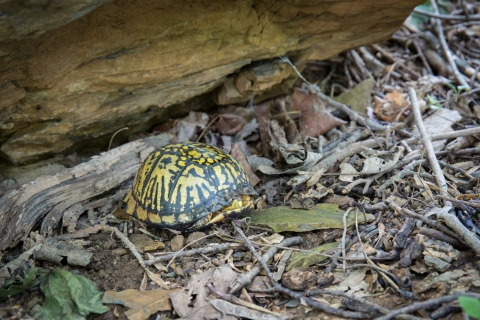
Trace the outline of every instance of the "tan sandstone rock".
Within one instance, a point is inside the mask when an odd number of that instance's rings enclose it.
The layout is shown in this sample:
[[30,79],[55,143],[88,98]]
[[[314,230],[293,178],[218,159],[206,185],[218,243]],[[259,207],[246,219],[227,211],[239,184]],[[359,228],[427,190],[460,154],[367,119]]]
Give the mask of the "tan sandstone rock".
[[[292,77],[290,68],[274,62],[275,57],[287,55],[296,63],[303,64],[308,60],[328,58],[344,50],[386,39],[401,25],[414,6],[424,2],[419,0],[394,1],[388,0],[380,2],[371,0],[343,1],[320,1],[302,0],[292,1],[254,0],[225,1],[175,0],[150,1],[142,0],[89,1],[73,0],[56,1],[36,0],[37,6],[26,6],[14,11],[15,1],[2,2],[0,10],[7,12],[12,9],[8,21],[0,25],[12,31],[0,33],[0,154],[14,163],[27,163],[78,147],[78,142],[109,136],[121,127],[130,126],[130,133],[145,129],[153,123],[200,105],[225,104],[248,100],[251,95],[280,86],[282,80]],[[37,20],[42,10],[48,10],[48,17]],[[15,27],[16,22],[25,24]]]

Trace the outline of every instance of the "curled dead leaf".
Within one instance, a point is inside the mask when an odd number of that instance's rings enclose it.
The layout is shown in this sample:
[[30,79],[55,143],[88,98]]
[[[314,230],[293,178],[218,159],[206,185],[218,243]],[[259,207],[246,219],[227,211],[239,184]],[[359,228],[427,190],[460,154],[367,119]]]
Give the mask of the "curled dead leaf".
[[293,108],[296,110],[301,111],[299,122],[299,131],[303,136],[318,137],[318,136],[326,133],[332,129],[343,124],[346,124],[347,122],[332,115],[325,109],[325,105],[319,97],[313,93],[299,89],[296,89],[292,97]]

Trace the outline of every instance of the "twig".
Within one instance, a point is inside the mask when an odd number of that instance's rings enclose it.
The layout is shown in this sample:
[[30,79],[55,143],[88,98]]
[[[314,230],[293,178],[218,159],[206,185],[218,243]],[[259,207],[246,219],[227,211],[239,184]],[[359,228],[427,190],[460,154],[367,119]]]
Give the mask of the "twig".
[[[429,135],[426,130],[425,126],[423,122],[421,113],[416,93],[414,88],[408,86],[408,89],[411,101],[416,124],[422,138],[423,144],[427,154],[428,159],[436,180],[437,185],[440,189],[442,195],[448,195],[448,187],[444,176],[435,154]],[[432,4],[433,2],[436,0],[432,0]]]
[[353,61],[361,73],[363,79],[369,78],[373,79],[373,77],[367,69],[365,63],[362,58],[356,51],[357,50],[352,50],[348,53],[350,54]]
[[472,179],[476,179],[470,175],[467,171],[459,167],[452,165],[451,165],[447,163],[442,161],[438,161],[441,166],[458,172],[462,174],[468,178],[474,180]]
[[107,226],[103,226],[102,230],[104,230],[108,232],[113,232],[132,253],[138,261],[143,269],[146,269],[147,264],[145,262],[139,253],[136,249],[135,245],[128,239],[128,237],[123,234],[118,228],[114,227]]
[[[402,62],[389,53],[387,50],[383,49],[380,45],[376,44],[373,44],[372,47],[373,48],[378,51],[384,56],[389,59],[392,63],[396,63],[401,67],[419,79],[422,75],[407,66]],[[360,50],[364,49],[365,51],[364,47],[361,47]]]
[[[442,26],[441,20],[435,18],[434,21],[436,23],[438,39],[446,57],[458,82],[463,86],[469,90],[470,90],[470,87],[458,69],[449,47],[448,47]],[[436,0],[431,0],[431,4],[436,14],[439,14],[438,6],[437,5]]]
[[433,72],[426,58],[420,45],[417,40],[414,39],[413,42],[414,45],[421,60],[428,73],[429,74],[433,74]]
[[446,235],[438,230],[427,228],[422,227],[419,231],[418,233],[427,236],[427,237],[437,239],[445,242],[450,244],[455,247],[460,249],[464,249],[465,245],[460,242],[456,239]]
[[180,249],[179,251],[175,252],[175,254],[169,262],[166,267],[167,268],[172,264],[175,259],[180,253],[184,251],[184,249],[199,241],[209,237],[216,236],[218,235],[218,232],[214,232],[214,233],[206,235],[206,236],[199,238],[191,242]]
[[437,9],[435,14],[434,13],[415,8],[413,12],[420,14],[434,18],[449,20],[473,21],[480,21],[480,15],[470,15],[469,17],[462,15],[449,15],[439,14]]
[[304,296],[300,293],[295,292],[283,287],[277,282],[273,279],[273,275],[264,261],[263,261],[251,242],[245,235],[241,229],[233,222],[232,225],[235,230],[245,242],[247,246],[260,263],[271,283],[274,291],[285,294],[292,298],[296,299],[300,301],[304,304],[313,308],[319,310],[332,314],[347,318],[358,319],[363,319],[368,317],[368,315],[364,313],[360,312],[343,311],[343,310],[333,308],[325,304],[321,303],[317,301]]
[[[431,141],[435,141],[447,139],[451,139],[460,137],[471,136],[476,134],[480,134],[480,126],[477,127],[468,129],[454,131],[446,133],[433,135],[430,138]],[[415,136],[417,137],[410,138],[405,141],[408,143],[413,143],[418,140],[421,139],[421,136]]]
[[444,199],[450,201],[457,207],[462,207],[464,210],[466,205],[467,206],[466,208],[470,207],[478,209],[480,209],[480,203],[476,203],[468,201],[460,200],[448,196],[444,196],[438,195],[434,197],[437,198]]
[[474,147],[476,148],[459,149],[461,150],[451,151],[441,151],[436,153],[436,156],[442,156],[450,154],[453,155],[458,155],[463,156],[467,155],[469,156],[471,155],[480,154],[480,147]]
[[122,131],[130,129],[127,127],[123,127],[125,128],[122,128],[116,131],[112,136],[109,143],[108,150],[106,151],[110,151],[112,143],[114,138],[118,133]]
[[196,140],[196,142],[199,142],[200,140],[203,136],[208,128],[212,126],[215,121],[219,119],[220,115],[219,114],[215,116],[205,127],[200,134]]
[[158,262],[168,261],[175,257],[191,256],[199,254],[208,254],[220,252],[231,249],[239,249],[244,247],[244,245],[237,243],[223,243],[218,245],[205,247],[184,251],[179,253],[177,252],[164,255],[145,261],[146,266],[152,265]]
[[[343,227],[342,242],[342,255],[345,259],[346,257],[346,251],[345,246],[346,248],[346,242],[347,224],[347,219],[348,215],[353,208],[351,207],[349,207],[344,214],[342,219],[343,223]],[[343,270],[345,273],[346,269],[346,261],[344,258],[343,263]]]
[[[244,274],[239,278],[234,281],[231,286],[232,287],[229,293],[232,294],[238,291],[252,282],[255,277],[260,273],[260,269],[258,266],[254,266],[250,271]],[[285,239],[278,244],[283,247],[286,247],[303,244],[303,239],[300,237],[294,237]],[[278,250],[278,247],[271,247],[265,252],[261,258],[265,263],[269,261],[275,254]]]

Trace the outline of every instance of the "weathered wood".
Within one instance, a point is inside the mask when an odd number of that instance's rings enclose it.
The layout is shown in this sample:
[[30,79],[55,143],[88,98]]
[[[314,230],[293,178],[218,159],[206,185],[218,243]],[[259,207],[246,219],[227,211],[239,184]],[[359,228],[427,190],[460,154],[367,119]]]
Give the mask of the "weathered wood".
[[52,176],[43,176],[32,182],[23,185],[3,195],[0,199],[0,251],[15,246],[22,240],[26,238],[31,230],[45,216],[41,229],[42,233],[46,235],[52,235],[64,212],[71,206],[99,195],[116,187],[125,181],[132,178],[140,164],[150,152],[170,142],[172,137],[169,133],[159,135],[131,142],[92,158],[92,160],[62,171]]

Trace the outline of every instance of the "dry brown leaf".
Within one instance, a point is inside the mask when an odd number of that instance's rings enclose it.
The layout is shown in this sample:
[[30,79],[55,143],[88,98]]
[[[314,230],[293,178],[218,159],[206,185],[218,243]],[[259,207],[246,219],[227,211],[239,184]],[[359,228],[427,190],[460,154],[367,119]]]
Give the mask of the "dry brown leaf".
[[147,269],[145,269],[146,273],[150,279],[156,283],[157,285],[163,289],[168,289],[170,288],[169,284],[171,283],[163,280],[160,275],[158,275],[151,271]]
[[332,194],[328,196],[327,196],[323,202],[325,203],[336,204],[341,208],[343,209],[354,206],[355,202],[356,201],[352,198],[347,196],[343,196]]
[[257,185],[260,180],[256,174],[254,172],[248,162],[245,156],[239,147],[235,142],[232,147],[231,154],[242,166],[247,174],[248,177],[250,181],[253,186]]
[[321,168],[315,172],[306,183],[307,188],[310,188],[317,184],[321,177],[322,177],[326,170],[325,168]]
[[234,304],[224,300],[218,299],[211,299],[210,302],[216,309],[222,313],[234,316],[241,318],[251,319],[274,320],[280,320],[280,318],[274,315],[269,314],[256,310],[251,309],[240,305]]
[[148,277],[146,273],[145,272],[139,289],[141,291],[146,291],[147,286],[148,282]]
[[209,118],[206,113],[198,112],[191,111],[188,116],[176,122],[174,127],[172,128],[171,132],[176,134],[177,140],[178,142],[189,141],[194,141],[196,137],[198,131],[204,129],[207,124],[208,124]]
[[302,267],[300,268],[293,268],[286,273],[282,277],[282,285],[292,290],[304,290],[309,288],[314,285],[315,285],[317,278],[316,274],[309,268]]
[[219,115],[219,118],[215,125],[215,126],[220,133],[224,135],[234,135],[243,129],[247,123],[244,118],[238,115],[234,114],[223,114]]
[[340,181],[348,182],[352,182],[357,175],[356,174],[354,175],[353,173],[357,173],[357,170],[351,164],[347,163],[341,163],[339,166],[342,174],[339,178]]
[[408,114],[407,109],[405,108],[411,109],[408,106],[408,101],[404,100],[403,93],[401,90],[395,90],[388,94],[387,94],[385,99],[382,99],[376,96],[374,98],[374,112],[376,116],[380,119],[384,121],[392,122],[398,119],[400,121],[404,119],[404,115]]
[[[168,270],[162,263],[158,262],[156,263],[153,264],[153,265],[158,271],[163,272],[168,272]],[[154,256],[151,254],[147,252],[146,255],[149,260],[154,259]]]
[[216,269],[211,269],[201,274],[192,275],[186,288],[169,294],[174,308],[176,312],[180,317],[184,318],[188,317],[189,320],[219,319],[226,320],[235,320],[236,317],[226,315],[219,312],[209,303],[209,297],[212,295],[206,284],[211,283],[219,292],[226,293],[229,285],[236,277],[236,273],[231,269],[229,265],[223,265]]
[[103,303],[112,304],[119,304],[131,308],[125,314],[129,320],[139,320],[148,319],[153,314],[159,311],[167,311],[172,309],[169,296],[168,297],[169,292],[175,292],[170,290],[161,290],[141,291],[133,289],[129,289],[119,292],[109,291],[105,292],[102,301]]
[[299,132],[304,136],[317,137],[328,132],[333,128],[346,123],[345,121],[333,116],[325,109],[325,105],[319,97],[313,93],[304,91],[296,88],[292,97],[293,108],[296,110],[301,111],[299,122]]

